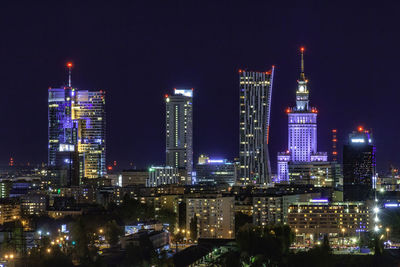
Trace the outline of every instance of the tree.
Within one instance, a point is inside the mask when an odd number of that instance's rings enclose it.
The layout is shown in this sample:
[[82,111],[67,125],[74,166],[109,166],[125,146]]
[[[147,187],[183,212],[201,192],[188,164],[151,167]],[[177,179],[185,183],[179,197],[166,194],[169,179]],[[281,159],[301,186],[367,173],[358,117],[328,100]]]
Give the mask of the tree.
[[383,253],[383,244],[382,240],[377,233],[376,235],[375,233],[373,241],[374,247],[374,255],[377,256],[381,256]]
[[236,212],[235,215],[235,227],[236,233],[238,232],[240,228],[246,224],[248,224],[252,223],[252,216],[247,215],[241,212]]
[[294,237],[289,227],[280,225],[274,226],[259,227],[247,224],[238,231],[236,240],[244,261],[251,265],[265,263],[269,263],[266,265],[278,265],[282,263],[283,259],[286,259],[289,254],[289,249]]
[[131,244],[130,244],[126,247],[125,260],[124,260],[126,265],[131,266],[146,266],[150,265],[151,261],[155,259],[156,255],[154,248],[151,241],[149,240],[148,236],[142,236],[139,241],[139,245]]
[[105,227],[105,233],[106,239],[110,245],[110,246],[114,246],[117,245],[120,237],[123,233],[122,229],[121,228],[116,222],[117,221],[113,220],[108,222],[107,223]]
[[157,218],[160,222],[169,224],[169,231],[173,233],[174,231],[177,220],[177,216],[176,213],[169,209],[163,208],[156,213],[157,217]]
[[322,242],[321,248],[322,250],[328,253],[331,253],[332,252],[332,248],[331,250],[329,239],[327,234],[325,234],[323,238],[323,244]]
[[198,236],[198,228],[197,226],[198,220],[196,215],[194,215],[192,219],[190,221],[190,234],[192,241],[197,240]]
[[90,265],[93,261],[97,255],[97,249],[94,244],[95,244],[95,235],[96,229],[91,225],[90,225],[83,220],[83,218],[78,218],[72,225],[71,233],[73,239],[76,243],[75,248],[74,246],[74,251],[77,257],[83,265]]

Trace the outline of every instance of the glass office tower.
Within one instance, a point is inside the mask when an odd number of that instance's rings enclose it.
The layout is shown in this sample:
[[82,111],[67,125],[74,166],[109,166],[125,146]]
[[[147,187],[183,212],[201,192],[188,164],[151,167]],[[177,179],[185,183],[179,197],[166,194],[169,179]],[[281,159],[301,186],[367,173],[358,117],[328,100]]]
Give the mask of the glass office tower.
[[75,114],[75,119],[79,121],[78,151],[83,155],[84,165],[84,178],[96,178],[103,177],[106,173],[106,150],[105,129],[106,125],[105,108],[105,91],[88,91],[80,90],[75,94],[77,95],[76,102],[77,104]]
[[69,87],[61,88],[49,88],[48,93],[48,165],[60,169],[67,170],[68,179],[62,183],[69,184],[78,184],[82,178],[98,178],[106,175],[105,152],[105,91],[82,91]]
[[343,148],[343,192],[344,200],[349,201],[363,201],[371,197],[375,186],[376,167],[375,148],[373,144],[372,135],[369,130],[364,130],[361,126],[356,133],[355,131],[349,135],[349,142]]
[[268,148],[269,136],[270,114],[272,88],[274,72],[274,66],[272,70],[267,72],[261,72],[245,71],[239,70],[240,86],[240,172],[239,183],[244,185],[247,184],[266,184],[271,182],[271,172]]
[[181,182],[187,184],[191,184],[191,178],[193,167],[193,151],[192,144],[193,126],[192,109],[193,89],[178,89],[174,88],[174,95],[165,95],[166,107],[166,165],[180,169],[184,169],[186,175]]

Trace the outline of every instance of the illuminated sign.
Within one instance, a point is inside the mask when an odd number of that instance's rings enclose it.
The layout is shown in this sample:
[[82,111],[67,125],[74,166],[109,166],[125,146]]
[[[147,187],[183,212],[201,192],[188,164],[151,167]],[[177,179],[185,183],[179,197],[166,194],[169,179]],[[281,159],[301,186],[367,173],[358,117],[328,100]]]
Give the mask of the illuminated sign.
[[67,229],[67,225],[66,224],[62,224],[61,227],[61,232],[64,233],[68,233],[69,231]]
[[68,144],[60,144],[59,147],[59,151],[62,152],[72,152],[76,149],[74,149],[74,145]]
[[366,141],[364,139],[360,138],[355,138],[351,139],[351,142],[354,143],[363,143]]
[[209,163],[223,163],[226,161],[223,159],[210,159],[206,161]]
[[387,203],[383,205],[386,207],[384,208],[390,208],[399,207],[399,204],[395,203]]
[[193,93],[192,89],[175,89],[175,95],[182,95],[188,97],[193,97]]
[[328,199],[310,199],[310,202],[315,203],[328,203]]

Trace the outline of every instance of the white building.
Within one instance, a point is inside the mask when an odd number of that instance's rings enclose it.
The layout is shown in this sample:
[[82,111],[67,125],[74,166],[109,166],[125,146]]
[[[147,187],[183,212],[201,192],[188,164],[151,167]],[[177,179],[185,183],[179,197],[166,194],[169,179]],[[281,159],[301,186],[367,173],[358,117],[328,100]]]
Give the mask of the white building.
[[162,185],[172,184],[176,184],[179,182],[179,178],[180,176],[177,168],[176,168],[168,166],[162,167],[164,166],[160,167],[153,167],[149,168],[149,176],[147,180],[146,181],[146,187],[156,187]]

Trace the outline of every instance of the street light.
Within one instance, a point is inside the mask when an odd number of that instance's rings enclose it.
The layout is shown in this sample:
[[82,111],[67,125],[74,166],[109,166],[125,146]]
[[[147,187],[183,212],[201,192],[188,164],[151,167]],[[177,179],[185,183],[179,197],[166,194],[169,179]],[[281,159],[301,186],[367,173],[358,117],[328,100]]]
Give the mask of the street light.
[[389,236],[390,228],[386,228],[387,241],[388,239],[389,241]]
[[99,229],[99,233],[102,234],[103,233],[103,229]]

